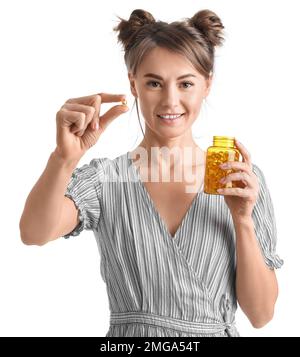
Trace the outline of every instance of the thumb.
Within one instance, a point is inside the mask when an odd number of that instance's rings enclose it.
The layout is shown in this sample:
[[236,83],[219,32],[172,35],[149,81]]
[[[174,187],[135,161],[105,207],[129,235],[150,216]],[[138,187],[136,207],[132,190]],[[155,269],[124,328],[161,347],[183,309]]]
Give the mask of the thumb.
[[99,128],[102,130],[100,131],[104,131],[111,122],[115,119],[122,114],[123,114],[129,110],[129,108],[125,105],[118,105],[109,109],[106,113],[101,116],[100,115]]

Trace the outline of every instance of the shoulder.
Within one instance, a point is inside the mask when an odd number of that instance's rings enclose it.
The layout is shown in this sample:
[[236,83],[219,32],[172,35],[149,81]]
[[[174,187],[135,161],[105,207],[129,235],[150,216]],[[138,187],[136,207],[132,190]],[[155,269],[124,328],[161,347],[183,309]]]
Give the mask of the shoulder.
[[83,179],[90,178],[100,172],[104,170],[104,167],[108,164],[110,159],[106,158],[92,158],[89,163],[87,163],[83,164],[75,169],[72,174],[72,177],[79,179]]
[[89,175],[95,173],[98,177],[101,176],[101,180],[104,181],[108,180],[109,181],[119,181],[126,174],[128,167],[128,158],[127,153],[118,156],[114,158],[105,157],[97,158],[92,159],[89,163],[85,165],[84,173]]
[[121,166],[123,162],[127,155],[127,153],[125,153],[114,158],[104,157],[94,158],[89,161],[89,163],[86,163],[79,167],[75,169],[76,173],[79,174],[83,175],[88,174],[92,172],[104,170],[106,170],[110,168]]

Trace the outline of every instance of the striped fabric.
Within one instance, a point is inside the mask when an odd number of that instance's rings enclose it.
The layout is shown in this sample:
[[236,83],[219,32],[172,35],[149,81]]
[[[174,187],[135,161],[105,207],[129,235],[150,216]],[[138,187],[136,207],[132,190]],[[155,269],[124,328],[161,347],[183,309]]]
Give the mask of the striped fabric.
[[[100,253],[100,272],[107,286],[110,311],[110,327],[105,337],[120,336],[156,336],[160,337],[203,336],[238,337],[239,333],[235,325],[235,313],[237,306],[235,291],[235,232],[230,212],[222,195],[206,195],[202,188],[198,191],[174,237],[171,236],[164,222],[156,210],[153,202],[141,179],[139,172],[128,152],[114,159],[98,158],[74,170],[65,195],[73,200],[79,211],[80,222],[76,228],[64,237],[77,236],[84,230],[93,230]],[[272,269],[281,267],[283,262],[276,253],[277,234],[273,206],[263,172],[253,163],[253,171],[258,177],[260,185],[259,196],[252,215],[254,221],[256,235],[266,264]]]

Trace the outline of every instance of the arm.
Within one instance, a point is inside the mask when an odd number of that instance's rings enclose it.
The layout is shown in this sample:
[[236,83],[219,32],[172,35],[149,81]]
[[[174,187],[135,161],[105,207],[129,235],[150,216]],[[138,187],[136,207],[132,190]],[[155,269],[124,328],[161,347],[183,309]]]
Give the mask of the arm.
[[[22,241],[26,244],[31,244],[40,245],[44,244],[48,241],[56,238],[61,224],[66,228],[73,227],[77,224],[76,209],[72,202],[64,196],[67,186],[73,171],[76,167],[78,161],[74,161],[70,162],[60,158],[56,150],[50,155],[46,168],[37,182],[31,191],[26,201],[19,225],[21,237]],[[69,216],[69,225],[64,222],[60,222],[62,215],[62,210],[67,210],[64,207],[64,200],[69,200],[69,213],[71,209],[72,204],[72,215]],[[66,213],[64,217],[68,216]]]
[[236,256],[237,260],[236,283],[237,300],[241,308],[247,316],[253,326],[256,328],[262,327],[271,320],[273,316],[275,303],[278,295],[278,286],[275,271],[267,266],[264,260],[255,234],[253,221],[251,217],[244,220],[233,219],[236,235]]

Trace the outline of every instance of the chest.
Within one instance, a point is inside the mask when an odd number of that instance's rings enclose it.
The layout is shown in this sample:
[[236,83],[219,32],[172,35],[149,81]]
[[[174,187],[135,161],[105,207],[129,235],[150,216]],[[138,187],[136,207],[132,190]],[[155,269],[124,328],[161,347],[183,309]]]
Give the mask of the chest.
[[204,178],[200,171],[196,176],[196,180],[192,182],[155,182],[147,181],[143,182],[146,190],[157,212],[161,218],[172,237],[174,237],[176,232],[192,204],[192,203],[196,196],[199,189],[203,188],[203,180]]

